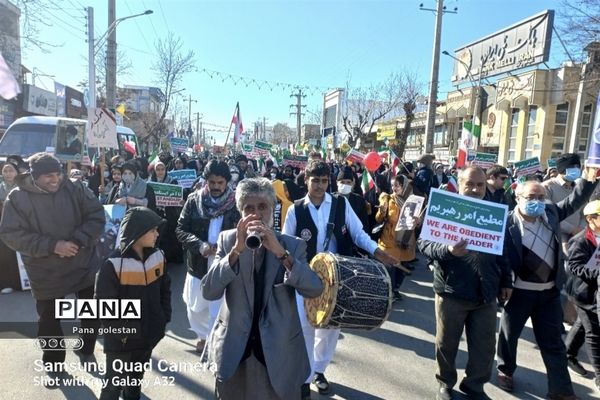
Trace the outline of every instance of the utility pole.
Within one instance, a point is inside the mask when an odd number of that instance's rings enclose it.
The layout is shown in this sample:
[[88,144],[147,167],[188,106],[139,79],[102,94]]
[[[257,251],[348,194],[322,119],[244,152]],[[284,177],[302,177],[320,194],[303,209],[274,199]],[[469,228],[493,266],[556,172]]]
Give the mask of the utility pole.
[[302,99],[307,95],[302,93],[302,89],[298,87],[298,92],[295,94],[291,94],[290,97],[296,97],[296,104],[289,105],[291,107],[296,107],[296,111],[289,114],[292,115],[296,115],[297,119],[296,123],[298,144],[302,143],[301,142],[301,135],[302,117],[304,114],[302,111],[303,107],[307,106],[302,104]]
[[200,131],[201,133],[200,126],[201,126],[200,119],[200,113],[198,112],[196,112],[196,143],[200,143]]
[[188,105],[188,126],[187,135],[189,140],[191,141],[192,139],[193,134],[191,122],[191,103],[193,102],[197,103],[197,100],[193,100],[191,97],[191,93],[189,96]]
[[262,140],[267,140],[266,137],[266,117],[263,116],[263,121],[262,128],[263,126],[262,133]]
[[457,7],[452,11],[447,11],[443,4],[443,0],[436,0],[437,4],[436,9],[431,9],[425,8],[421,5],[420,9],[434,12],[436,16],[436,20],[434,32],[434,36],[432,60],[428,101],[426,126],[425,135],[425,153],[433,154],[434,135],[437,100],[437,95],[439,80],[439,68],[440,48],[442,28],[442,19],[444,13],[457,13]]
[[116,38],[116,28],[114,30],[116,18],[116,11],[115,0],[108,0],[108,25],[109,33],[107,42],[106,63],[106,107],[114,112],[116,105],[116,53],[117,49]]
[[95,61],[95,50],[94,27],[94,11],[92,7],[87,7],[87,18],[88,40],[88,95],[89,99],[88,100],[89,108],[96,108],[96,84]]

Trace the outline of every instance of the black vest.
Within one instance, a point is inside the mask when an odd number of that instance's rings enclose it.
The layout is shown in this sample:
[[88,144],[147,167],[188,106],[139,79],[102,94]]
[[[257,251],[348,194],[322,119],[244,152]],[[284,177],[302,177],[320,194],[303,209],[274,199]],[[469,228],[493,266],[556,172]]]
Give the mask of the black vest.
[[[304,204],[304,199],[300,199],[294,202],[294,209],[297,223],[295,235],[307,242],[307,261],[310,262],[317,252],[317,228],[312,218],[308,208],[308,204]],[[353,256],[353,242],[345,222],[345,214],[346,202],[343,196],[331,195],[338,198],[334,223],[333,235],[337,244],[337,254],[348,256]]]

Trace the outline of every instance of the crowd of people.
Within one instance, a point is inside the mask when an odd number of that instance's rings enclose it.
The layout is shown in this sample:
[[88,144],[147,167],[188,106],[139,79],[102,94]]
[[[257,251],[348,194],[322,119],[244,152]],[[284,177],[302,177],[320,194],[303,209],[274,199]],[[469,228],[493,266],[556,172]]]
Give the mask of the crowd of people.
[[[305,168],[279,164],[270,159],[261,165],[243,155],[193,157],[164,153],[152,161],[145,157],[117,156],[91,167],[73,166],[67,175],[59,160],[47,153],[37,153],[27,161],[11,156],[3,166],[0,187],[0,285],[4,294],[21,288],[16,251],[25,265],[39,317],[39,336],[62,337],[61,322],[54,317],[54,300],[74,293],[80,298],[141,298],[143,307],[137,336],[104,335],[106,358],[142,362],[150,358],[152,349],[160,342],[171,314],[168,263],[185,263],[187,273],[182,294],[191,330],[197,335],[196,348],[205,361],[216,364],[215,397],[222,399],[309,399],[311,383],[322,395],[332,392],[325,371],[334,357],[340,330],[315,328],[307,320],[303,299],[320,296],[324,284],[308,266],[317,253],[328,252],[350,257],[374,257],[387,267],[395,301],[402,301],[401,285],[417,264],[417,252],[424,254],[433,273],[436,326],[435,344],[437,400],[452,399],[458,379],[455,362],[462,331],[466,332],[469,357],[459,389],[471,399],[488,399],[483,387],[491,378],[496,357],[496,384],[508,393],[521,383],[516,376],[518,339],[529,317],[547,371],[549,399],[576,399],[569,373],[588,374],[576,357],[585,343],[594,370],[596,387],[600,390],[600,326],[597,311],[599,268],[595,263],[600,234],[600,197],[596,191],[596,168],[584,168],[577,154],[563,154],[552,168],[526,175],[511,166],[458,167],[437,162],[433,155],[422,155],[416,162],[384,163],[375,171],[368,171],[359,163],[325,161],[320,153],[312,152]],[[465,240],[449,245],[419,238],[424,212],[410,216],[414,222],[410,228],[397,229],[403,207],[411,195],[422,196],[425,205],[433,188],[508,206],[503,256],[469,250]],[[116,252],[101,260],[93,250],[105,223],[102,205],[118,204],[127,208]],[[197,177],[178,206],[159,207],[150,182],[179,184],[169,171],[192,169]],[[84,363],[92,358],[97,335],[87,334],[78,355]],[[65,351],[43,351],[43,362],[57,365],[65,361]],[[103,389],[100,399],[117,399],[124,388],[112,386]],[[140,398],[140,387],[124,389],[125,398]],[[260,238],[260,247],[250,249],[247,238],[254,235]],[[98,328],[100,321],[82,319],[82,327]],[[501,307],[500,331],[496,332],[496,312]],[[564,341],[564,320],[573,324]],[[368,173],[374,185],[361,185]],[[101,321],[113,327],[119,321]]]

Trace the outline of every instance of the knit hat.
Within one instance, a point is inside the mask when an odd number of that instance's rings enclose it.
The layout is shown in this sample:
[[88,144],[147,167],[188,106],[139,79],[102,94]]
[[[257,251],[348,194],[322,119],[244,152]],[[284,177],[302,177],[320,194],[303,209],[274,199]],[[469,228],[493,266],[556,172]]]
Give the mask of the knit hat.
[[566,172],[566,168],[572,167],[576,166],[580,168],[581,164],[580,158],[578,154],[571,153],[567,153],[562,155],[557,159],[556,163],[557,171],[562,174]]
[[31,174],[34,179],[38,179],[41,175],[53,173],[58,173],[62,172],[62,167],[59,160],[50,154],[48,153],[36,153],[29,159],[30,165],[30,170]]
[[345,180],[354,180],[355,178],[354,172],[351,167],[348,166],[344,166],[346,167],[341,168],[339,174],[338,172],[337,179],[338,181]]

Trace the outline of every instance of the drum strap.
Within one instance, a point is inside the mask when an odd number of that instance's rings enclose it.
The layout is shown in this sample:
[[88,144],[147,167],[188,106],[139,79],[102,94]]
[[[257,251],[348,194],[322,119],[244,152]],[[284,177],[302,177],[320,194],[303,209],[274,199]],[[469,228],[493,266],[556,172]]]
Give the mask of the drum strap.
[[334,231],[335,225],[335,218],[337,213],[338,197],[333,195],[332,196],[332,202],[330,211],[329,218],[327,225],[326,236],[324,244],[324,252],[327,252],[329,247],[330,241]]

